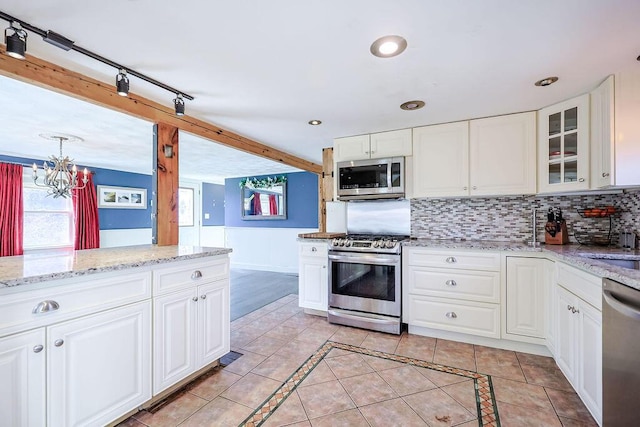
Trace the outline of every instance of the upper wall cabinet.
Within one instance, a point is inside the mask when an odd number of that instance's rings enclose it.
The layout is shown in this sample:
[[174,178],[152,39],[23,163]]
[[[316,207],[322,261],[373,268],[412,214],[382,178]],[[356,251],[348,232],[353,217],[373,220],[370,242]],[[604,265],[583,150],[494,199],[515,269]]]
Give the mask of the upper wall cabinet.
[[428,126],[414,129],[414,152],[412,165],[413,177],[413,197],[444,197],[533,194],[536,190],[535,150],[536,112],[522,113],[440,125]]
[[589,189],[589,171],[590,159],[589,150],[590,114],[589,106],[590,102],[589,93],[567,101],[539,110],[538,156],[539,160],[538,189],[540,193],[582,190]]
[[412,156],[412,148],[411,129],[403,129],[401,130],[349,137],[334,139],[334,162],[392,157],[405,156]]
[[633,67],[615,74],[615,186],[640,186],[640,167],[638,167],[640,159],[640,107],[640,70],[635,64]]
[[614,149],[614,76],[609,76],[600,86],[590,93],[591,107],[591,188],[600,188],[610,186],[615,184]]
[[536,112],[528,112],[475,120],[471,120],[469,125],[470,135],[470,195],[511,195],[532,194],[536,193]]
[[469,184],[469,126],[468,121],[413,128],[413,142],[412,181],[413,197],[448,197],[465,196],[469,194],[468,188]]

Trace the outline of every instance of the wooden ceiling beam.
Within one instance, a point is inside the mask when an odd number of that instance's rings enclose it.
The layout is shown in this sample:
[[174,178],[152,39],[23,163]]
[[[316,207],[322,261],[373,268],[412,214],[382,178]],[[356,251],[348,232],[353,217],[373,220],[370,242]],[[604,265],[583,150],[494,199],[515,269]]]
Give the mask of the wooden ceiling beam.
[[108,84],[30,55],[27,55],[25,60],[18,60],[5,54],[6,46],[0,45],[0,74],[12,78],[58,92],[72,97],[156,123],[164,123],[214,142],[271,160],[304,170],[318,174],[322,174],[322,165],[311,162],[224,129],[215,125],[187,115],[177,117],[168,97],[167,106],[129,92],[128,98],[117,95],[113,84]]

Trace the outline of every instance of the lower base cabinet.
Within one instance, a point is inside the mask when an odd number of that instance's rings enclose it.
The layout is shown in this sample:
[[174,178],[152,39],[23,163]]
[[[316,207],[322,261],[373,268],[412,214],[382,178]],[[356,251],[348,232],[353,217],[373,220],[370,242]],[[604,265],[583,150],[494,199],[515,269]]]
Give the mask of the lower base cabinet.
[[299,248],[299,307],[322,311],[327,311],[328,307],[328,248],[327,243],[300,243]]
[[44,350],[45,338],[45,328],[40,328],[32,331],[11,336],[0,338],[0,424],[10,426],[40,427],[46,425],[46,385],[45,380],[46,354]]
[[557,323],[556,336],[556,351],[555,358],[558,365],[598,423],[601,425],[602,419],[602,315],[601,311],[592,306],[560,285],[556,285],[556,294],[558,298],[556,308],[556,319]]
[[151,398],[151,307],[150,300],[88,316],[0,339],[0,426],[56,426],[105,425],[127,412],[134,409]]
[[230,315],[229,310],[229,280],[219,281],[200,285],[196,288],[190,288],[154,298],[154,376],[153,395],[157,394],[208,364],[216,360],[228,352],[230,347],[229,336]]

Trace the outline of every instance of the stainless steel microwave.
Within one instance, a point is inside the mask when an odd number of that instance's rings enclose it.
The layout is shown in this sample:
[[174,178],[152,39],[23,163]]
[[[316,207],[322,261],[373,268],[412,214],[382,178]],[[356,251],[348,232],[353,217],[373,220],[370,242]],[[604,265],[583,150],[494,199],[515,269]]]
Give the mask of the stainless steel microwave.
[[404,181],[405,157],[403,157],[337,162],[337,194],[339,200],[358,200],[392,198],[403,198],[405,194],[405,185]]

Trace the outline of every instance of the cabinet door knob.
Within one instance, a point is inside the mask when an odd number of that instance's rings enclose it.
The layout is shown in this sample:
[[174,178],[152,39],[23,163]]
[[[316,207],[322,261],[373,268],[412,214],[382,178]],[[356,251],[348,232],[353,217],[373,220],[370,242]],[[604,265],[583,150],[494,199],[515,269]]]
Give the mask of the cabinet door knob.
[[468,187],[464,186],[466,187],[463,187],[463,190],[466,190],[464,191],[468,190]]
[[578,180],[579,182],[583,182],[586,180],[583,178],[579,178]]
[[602,177],[608,177],[610,174],[606,172],[603,172],[602,175]]
[[457,314],[454,312],[447,312],[445,316],[448,318],[453,319],[457,318]]
[[63,345],[64,344],[64,340],[62,339],[58,339],[54,341],[54,345],[57,347],[59,347]]
[[313,252],[317,252],[317,248],[316,247],[312,247],[311,250]]
[[477,190],[477,186],[472,186],[472,190]]
[[202,277],[202,272],[200,270],[196,270],[192,273],[191,278],[193,280],[194,280],[198,279]]
[[202,295],[199,297],[203,300],[206,299],[206,294]]
[[446,285],[451,286],[456,286],[457,284],[457,282],[456,281],[451,279],[452,280],[447,280],[445,283]]
[[33,347],[33,351],[34,353],[38,353],[42,351],[44,347],[42,346],[44,345],[37,345]]
[[46,300],[41,302],[37,305],[37,306],[33,308],[32,313],[34,314],[45,313],[50,311],[54,311],[59,309],[59,305],[56,301],[52,300]]
[[192,297],[192,300],[195,302],[199,301],[198,300],[198,298],[199,297],[196,296]]
[[455,257],[449,256],[451,257],[447,257],[445,261],[448,263],[456,263],[457,261]]

